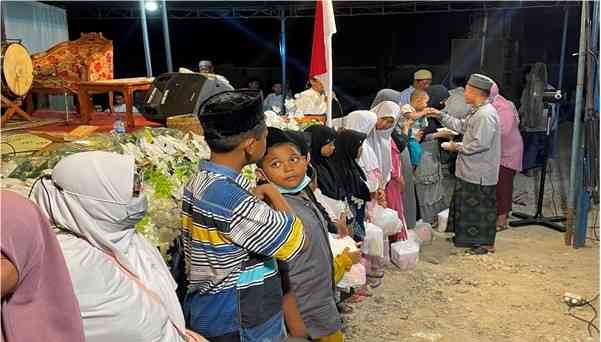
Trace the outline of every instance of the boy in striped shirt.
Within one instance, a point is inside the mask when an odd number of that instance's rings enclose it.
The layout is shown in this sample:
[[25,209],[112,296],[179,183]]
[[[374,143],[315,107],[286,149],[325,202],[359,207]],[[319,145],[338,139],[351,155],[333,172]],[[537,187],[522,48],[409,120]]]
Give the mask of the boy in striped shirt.
[[276,260],[290,261],[298,255],[304,243],[304,234],[301,221],[290,214],[291,210],[282,196],[272,184],[264,184],[252,189],[250,183],[240,173],[242,168],[261,159],[265,152],[267,130],[265,124],[260,94],[252,92],[227,91],[210,97],[199,108],[198,117],[203,127],[206,141],[211,150],[211,158],[200,162],[198,173],[193,176],[185,187],[182,212],[183,234],[188,291],[184,303],[184,310],[189,328],[200,333],[211,341],[282,341],[285,337],[282,315],[282,297],[281,282]]

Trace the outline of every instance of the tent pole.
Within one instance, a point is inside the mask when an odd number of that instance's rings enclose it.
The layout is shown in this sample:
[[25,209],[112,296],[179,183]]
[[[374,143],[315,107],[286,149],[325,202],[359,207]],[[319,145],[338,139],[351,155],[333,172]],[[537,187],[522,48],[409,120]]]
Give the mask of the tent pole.
[[585,64],[586,58],[587,36],[588,4],[587,0],[582,1],[581,17],[580,38],[578,56],[578,65],[575,112],[574,114],[572,139],[571,148],[570,173],[570,178],[567,209],[567,220],[565,236],[565,245],[571,245],[573,236],[575,217],[575,209],[577,194],[579,186],[578,167],[581,164],[579,160],[580,154],[582,119],[584,81],[585,77]]
[[280,13],[280,55],[281,59],[282,95],[281,111],[281,115],[286,115],[286,108],[285,104],[288,90],[287,83],[287,72],[286,39],[286,21],[285,10],[281,8]]
[[169,28],[167,12],[167,1],[163,0],[161,10],[162,18],[162,22],[163,32],[165,44],[165,52],[166,56],[167,68],[168,72],[173,72],[173,65],[171,51]]
[[149,37],[147,27],[147,21],[145,9],[145,0],[139,0],[139,4],[141,15],[141,21],[143,37],[145,56],[146,67],[147,77],[152,77],[152,70],[150,50],[149,43]]

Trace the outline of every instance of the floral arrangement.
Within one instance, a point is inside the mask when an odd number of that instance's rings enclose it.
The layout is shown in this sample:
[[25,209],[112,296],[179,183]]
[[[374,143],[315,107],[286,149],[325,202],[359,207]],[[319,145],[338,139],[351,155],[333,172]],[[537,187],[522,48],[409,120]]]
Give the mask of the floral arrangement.
[[[12,160],[2,166],[11,166],[9,172],[2,172],[2,176],[9,176],[3,180],[3,186],[26,191],[35,178],[54,167],[62,158],[74,153],[95,150],[106,150],[133,156],[138,167],[144,173],[144,187],[149,205],[147,215],[136,225],[136,229],[165,255],[173,239],[177,237],[181,228],[180,211],[184,185],[194,173],[200,160],[210,158],[210,151],[203,137],[195,134],[167,128],[146,128],[132,134],[114,135],[98,134],[79,141],[65,144],[54,144],[30,157]],[[320,124],[319,120],[306,119],[292,115],[288,117],[279,116],[273,111],[265,111],[267,126],[288,130],[302,130],[314,124]],[[255,184],[255,165],[249,165],[242,170],[241,174]],[[286,105],[293,106],[293,102]]]

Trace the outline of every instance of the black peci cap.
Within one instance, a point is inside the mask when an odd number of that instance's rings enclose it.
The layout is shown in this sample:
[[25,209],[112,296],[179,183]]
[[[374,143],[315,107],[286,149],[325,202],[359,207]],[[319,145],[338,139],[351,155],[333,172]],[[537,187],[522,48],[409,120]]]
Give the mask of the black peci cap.
[[246,91],[227,91],[216,94],[210,97],[201,104],[196,114],[203,128],[206,138],[215,139],[241,134],[253,129],[264,121],[264,115],[262,105],[262,100],[260,92],[244,90]]

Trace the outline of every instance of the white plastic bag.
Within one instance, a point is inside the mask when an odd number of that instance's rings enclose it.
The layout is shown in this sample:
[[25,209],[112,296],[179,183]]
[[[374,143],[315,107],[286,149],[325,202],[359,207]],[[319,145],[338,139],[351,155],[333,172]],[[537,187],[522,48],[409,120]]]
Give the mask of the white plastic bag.
[[366,271],[365,267],[361,264],[356,264],[351,267],[350,271],[346,272],[340,282],[336,286],[343,289],[352,288],[358,288],[366,284]]
[[343,238],[338,238],[333,234],[329,234],[330,244],[332,255],[335,257],[343,252],[345,248],[349,248],[349,251],[352,252],[358,250],[356,243],[349,235]]
[[410,232],[410,238],[405,241],[400,241],[396,242],[391,245],[391,262],[402,270],[408,270],[413,269],[416,267],[419,257],[419,243],[416,241],[417,237]]
[[441,211],[438,215],[438,223],[437,230],[442,233],[446,232],[448,220],[449,213],[449,209],[445,209],[447,210]]
[[395,210],[382,207],[378,205],[374,208],[374,224],[381,228],[385,236],[395,235],[401,231],[402,225],[401,221],[398,216],[398,214]]
[[363,253],[369,255],[384,258],[384,236],[383,232],[381,228],[369,222],[365,222],[365,235],[363,243],[362,248]]
[[412,230],[414,231],[418,241],[421,245],[429,245],[431,244],[433,239],[432,226],[428,223],[424,222],[420,220],[420,221],[416,223],[416,227]]

